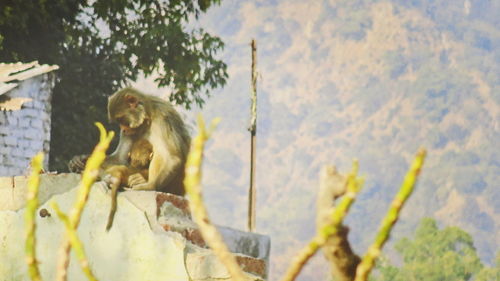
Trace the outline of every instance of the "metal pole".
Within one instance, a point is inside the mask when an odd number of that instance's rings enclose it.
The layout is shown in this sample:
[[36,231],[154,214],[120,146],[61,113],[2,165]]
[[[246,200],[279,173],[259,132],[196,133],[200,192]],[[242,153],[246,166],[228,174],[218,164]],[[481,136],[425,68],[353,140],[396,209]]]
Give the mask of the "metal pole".
[[251,232],[255,231],[255,227],[256,221],[255,217],[256,209],[255,211],[256,201],[255,176],[256,172],[256,136],[257,126],[256,122],[257,118],[257,95],[256,88],[257,82],[256,59],[256,44],[255,39],[252,39],[251,44],[252,55],[251,76],[251,84],[252,88],[251,97],[252,102],[251,109],[251,118],[250,125],[248,129],[251,135],[251,159],[250,163],[251,167],[250,172],[249,202],[248,209],[248,228]]

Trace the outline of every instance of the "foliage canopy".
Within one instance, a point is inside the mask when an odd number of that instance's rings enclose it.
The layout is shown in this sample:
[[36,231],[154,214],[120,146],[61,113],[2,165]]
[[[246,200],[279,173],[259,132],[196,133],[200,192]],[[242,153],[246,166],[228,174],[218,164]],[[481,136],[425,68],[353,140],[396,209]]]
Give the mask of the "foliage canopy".
[[95,1],[75,0],[41,1],[21,0],[17,1],[1,1],[0,6],[0,62],[25,62],[37,60],[41,63],[60,65],[53,97],[51,156],[50,163],[51,169],[65,170],[67,160],[75,154],[89,153],[97,136],[93,122],[106,120],[106,97],[129,81],[135,80],[141,73],[145,75],[158,74],[155,81],[159,87],[167,87],[172,90],[170,100],[189,109],[194,104],[202,106],[211,89],[224,85],[228,76],[226,64],[215,56],[225,47],[221,39],[208,33],[201,28],[188,28],[189,21],[195,20],[213,4],[218,4],[221,0],[200,0],[196,1],[182,0],[171,1],[151,0],[99,0]]
[[478,280],[491,281],[496,279],[500,273],[500,267],[490,268],[484,266],[478,256],[471,236],[463,230],[457,227],[447,227],[439,229],[435,220],[428,218],[424,218],[421,222],[415,234],[414,239],[404,238],[396,243],[396,249],[403,258],[404,264],[400,267],[390,265],[386,259],[378,266],[379,274],[378,278],[372,278],[371,280],[385,281],[422,280],[438,281],[448,280],[452,281],[459,280]]

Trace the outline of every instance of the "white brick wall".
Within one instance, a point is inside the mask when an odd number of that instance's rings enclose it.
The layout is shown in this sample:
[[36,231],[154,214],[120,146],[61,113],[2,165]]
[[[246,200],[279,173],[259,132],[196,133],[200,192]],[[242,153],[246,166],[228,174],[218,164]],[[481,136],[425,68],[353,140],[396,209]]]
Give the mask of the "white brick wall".
[[12,98],[22,97],[31,98],[32,101],[25,102],[21,110],[13,111],[0,111],[0,176],[11,176],[24,175],[28,173],[31,159],[35,154],[42,150],[45,155],[44,162],[44,168],[47,169],[48,165],[50,141],[51,113],[51,107],[52,91],[55,77],[53,73],[45,73],[20,82],[17,87],[4,94]]

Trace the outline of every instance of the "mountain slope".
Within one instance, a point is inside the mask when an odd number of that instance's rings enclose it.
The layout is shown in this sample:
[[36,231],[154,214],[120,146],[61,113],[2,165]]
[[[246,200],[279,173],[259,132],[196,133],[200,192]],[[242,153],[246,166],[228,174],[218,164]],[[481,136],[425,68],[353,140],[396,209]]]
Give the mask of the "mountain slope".
[[[350,238],[356,251],[361,254],[373,239],[379,222],[401,182],[415,152],[422,146],[428,149],[428,156],[419,185],[395,230],[394,240],[411,233],[423,216],[435,217],[442,225],[456,225],[471,233],[482,258],[491,263],[500,242],[500,200],[500,82],[500,21],[497,16],[500,9],[498,1],[380,1],[255,1],[223,1],[221,7],[212,10],[200,23],[203,27],[221,36],[226,43],[225,60],[229,63],[230,79],[225,88],[215,93],[204,109],[205,117],[223,116],[222,123],[210,143],[204,169],[205,192],[210,211],[217,223],[244,229],[246,225],[246,211],[250,144],[247,130],[250,107],[250,38],[256,38],[258,46],[259,90],[257,152],[257,229],[273,237],[271,279],[282,275],[291,258],[314,234],[315,199],[320,168],[327,164],[336,164],[342,172],[349,170],[352,158],[358,158],[366,183],[346,222],[351,227]],[[328,269],[318,255],[301,276],[301,280],[316,280],[327,277]]]

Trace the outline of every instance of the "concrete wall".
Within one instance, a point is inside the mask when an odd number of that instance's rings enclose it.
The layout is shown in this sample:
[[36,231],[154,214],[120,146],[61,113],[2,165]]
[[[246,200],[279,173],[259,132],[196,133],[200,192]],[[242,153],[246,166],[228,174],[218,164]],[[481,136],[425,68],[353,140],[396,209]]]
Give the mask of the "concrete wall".
[[3,95],[12,98],[27,98],[31,100],[24,103],[20,110],[14,110],[10,111],[6,110],[0,111],[0,176],[11,176],[27,174],[31,158],[37,153],[41,151],[45,154],[44,168],[48,168],[49,151],[50,145],[51,109],[52,89],[54,85],[55,75],[52,73],[45,73],[19,82],[18,86]]
[[[83,243],[88,259],[88,263],[98,280],[115,281],[135,281],[139,280],[170,281],[228,281],[232,279],[225,267],[205,244],[199,230],[190,215],[189,202],[186,198],[170,194],[150,191],[127,191],[118,193],[118,206],[113,225],[109,232],[105,230],[110,206],[110,191],[104,182],[96,182],[92,188],[78,228],[78,234]],[[65,232],[61,222],[48,202],[55,201],[67,215],[70,211],[77,197],[80,174],[42,174],[38,196],[40,205],[36,218],[37,259],[39,263],[41,274],[44,280],[55,280],[57,257],[62,238]],[[0,280],[29,280],[24,250],[25,234],[24,216],[26,203],[27,177],[23,176],[0,177]],[[218,227],[230,249],[235,255],[236,260],[245,273],[245,281],[263,281],[267,275],[267,266],[269,258],[270,238],[264,235],[249,233],[222,227]],[[68,271],[68,280],[74,281],[87,280],[73,254]],[[45,210],[43,216],[40,210]]]

